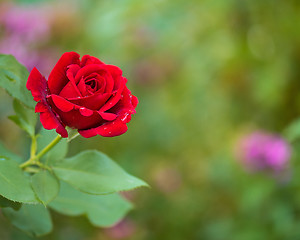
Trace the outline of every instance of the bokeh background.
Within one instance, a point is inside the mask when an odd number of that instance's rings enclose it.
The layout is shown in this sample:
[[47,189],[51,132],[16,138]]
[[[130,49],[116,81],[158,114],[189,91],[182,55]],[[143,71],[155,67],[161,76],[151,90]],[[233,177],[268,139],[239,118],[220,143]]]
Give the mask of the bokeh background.
[[[124,194],[137,206],[124,220],[114,227],[107,229],[94,228],[84,217],[72,218],[53,213],[55,229],[50,235],[40,238],[47,240],[108,240],[119,239],[142,240],[281,240],[300,240],[300,188],[299,143],[296,138],[290,139],[290,124],[298,119],[300,111],[300,2],[295,0],[278,1],[270,0],[189,0],[153,0],[149,1],[133,0],[36,0],[2,1],[0,3],[0,52],[13,55],[30,70],[36,66],[46,77],[63,52],[74,51],[95,56],[105,62],[119,66],[128,80],[128,86],[140,101],[126,134],[115,138],[96,137],[89,139],[77,138],[71,143],[70,156],[84,149],[97,149],[109,155],[129,172],[145,180],[151,185],[151,189],[138,189]],[[239,142],[250,134],[257,131],[283,137],[290,147],[291,157],[287,157],[284,167],[275,170],[271,167],[249,170],[241,159],[244,151]],[[6,117],[12,113],[11,99],[1,90],[0,99],[0,136],[9,148],[24,155],[29,144],[28,139]],[[11,227],[1,215],[0,220],[0,239],[26,240],[31,238]]]

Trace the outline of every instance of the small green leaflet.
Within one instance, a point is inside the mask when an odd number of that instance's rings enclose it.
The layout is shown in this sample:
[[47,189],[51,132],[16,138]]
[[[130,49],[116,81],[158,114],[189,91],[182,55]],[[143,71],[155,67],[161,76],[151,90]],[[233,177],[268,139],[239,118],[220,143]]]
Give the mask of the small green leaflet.
[[35,174],[31,177],[31,184],[33,189],[36,194],[37,198],[40,200],[43,205],[46,205],[54,199],[57,195],[59,191],[59,182],[57,178],[51,173],[47,170],[41,170],[41,171]]
[[39,203],[35,196],[33,189],[31,188],[30,179],[27,175],[25,175],[21,169],[15,161],[6,159],[0,158],[0,195],[10,200],[18,202],[27,203]]
[[63,160],[63,161],[56,163],[52,166],[54,171],[58,178],[70,184],[78,190],[91,194],[105,194],[128,190],[143,186],[148,186],[145,182],[131,175],[126,172],[106,155],[97,151],[91,150],[82,152],[75,156]]
[[0,195],[0,207],[3,208],[10,207],[16,210],[20,209],[21,205],[21,203],[11,201],[5,198]]
[[85,214],[93,225],[102,227],[106,227],[111,226],[122,219],[126,214],[132,207],[130,203],[117,194],[99,195],[91,195],[83,193],[73,188],[69,185],[65,183],[61,182],[61,187],[60,192],[56,199],[49,204],[51,208],[60,213],[71,216],[76,216]]
[[36,237],[44,235],[49,233],[52,229],[52,224],[51,217],[49,212],[43,205],[39,204],[35,205],[23,204],[21,208],[17,212],[11,208],[7,208],[1,209],[6,218],[15,226],[21,230],[32,236]]
[[31,94],[26,87],[26,83],[29,75],[27,69],[22,65],[11,55],[6,55],[0,54],[0,86],[4,89],[13,97],[17,99],[23,103],[27,106],[33,109],[36,103],[35,103]]

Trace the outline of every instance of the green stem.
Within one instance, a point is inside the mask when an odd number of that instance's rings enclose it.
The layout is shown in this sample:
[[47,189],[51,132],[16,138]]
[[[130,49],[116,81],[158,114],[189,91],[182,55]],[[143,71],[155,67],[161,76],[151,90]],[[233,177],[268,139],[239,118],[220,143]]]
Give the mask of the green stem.
[[62,138],[59,134],[53,141],[48,144],[45,148],[41,150],[42,151],[38,153],[35,158],[37,161],[44,155],[54,147]]
[[35,159],[34,158],[30,158],[30,159],[20,165],[20,168],[25,168],[30,165],[32,165],[35,161]]
[[31,137],[32,141],[31,147],[30,158],[34,158],[37,150],[37,143],[36,136],[35,135]]
[[25,168],[31,165],[36,165],[43,168],[47,168],[47,166],[46,166],[40,162],[39,163],[39,159],[54,147],[62,138],[59,134],[55,139],[51,142],[43,149],[36,155],[35,156],[36,146],[36,139],[34,138],[32,142],[31,152],[31,156],[29,160],[25,162],[20,165],[20,168]]

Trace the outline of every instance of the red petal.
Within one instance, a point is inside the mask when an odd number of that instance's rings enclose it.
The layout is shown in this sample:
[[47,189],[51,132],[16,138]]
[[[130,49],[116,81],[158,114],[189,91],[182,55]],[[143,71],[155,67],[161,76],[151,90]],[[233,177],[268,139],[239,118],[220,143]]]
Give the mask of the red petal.
[[118,119],[117,120],[105,124],[96,128],[89,129],[85,130],[78,130],[79,134],[86,138],[89,138],[98,135],[100,135],[104,137],[111,137],[118,136],[125,133],[126,132],[128,128],[125,123],[124,123]]
[[97,58],[92,56],[86,55],[85,55],[82,57],[81,64],[80,63],[81,67],[91,64],[105,64]]
[[106,66],[105,64],[99,65],[101,64],[89,64],[91,65],[87,65],[80,69],[77,73],[75,79],[76,82],[79,82],[82,77],[84,78],[90,75],[90,74],[97,73],[104,78],[105,78],[106,82],[106,87],[105,92],[107,93],[111,93],[114,87],[114,79],[113,79],[111,74],[110,73],[106,68]]
[[35,112],[38,113],[43,112],[48,110],[48,109],[42,102],[38,102],[35,107]]
[[77,85],[79,92],[80,90],[81,96],[86,96],[87,94],[86,86],[84,78],[81,78],[81,79]]
[[62,121],[65,125],[75,129],[87,129],[96,126],[98,126],[106,122],[106,121],[102,119],[100,115],[96,112],[93,112],[93,114],[89,116],[85,116],[81,113],[79,109],[74,109],[68,112],[64,112],[60,110],[55,106],[54,105],[54,110],[58,113]]
[[80,69],[80,66],[76,64],[71,64],[73,65],[69,65],[67,70],[66,74],[69,80],[75,83],[76,86],[77,83],[75,81],[75,77],[77,73]]
[[121,99],[121,95],[123,90],[125,86],[125,83],[123,78],[121,78],[120,77],[119,88],[113,97],[111,97],[107,103],[101,108],[100,109],[101,112],[104,112],[110,109],[117,104],[117,102]]
[[80,107],[79,109],[80,113],[84,116],[91,116],[94,112],[91,110],[84,107]]
[[98,111],[98,112],[103,119],[108,121],[112,121],[116,119],[117,117],[117,115],[113,113],[102,112]]
[[40,113],[40,120],[44,128],[49,130],[52,129],[56,129],[57,133],[58,133],[63,137],[68,137],[68,134],[66,130],[60,121],[58,116],[53,112],[49,104],[46,99],[47,93],[47,84],[46,80],[35,67],[33,69],[30,74],[26,85],[27,89],[31,91],[32,95],[34,96],[34,100],[38,102],[35,108],[35,111]]
[[94,113],[93,110],[91,110],[87,108],[80,106],[76,105],[61,97],[56,95],[52,95],[49,97],[51,97],[54,104],[57,108],[63,112],[69,112],[74,109],[79,110],[80,114],[84,116],[90,116]]
[[48,130],[53,129],[57,127],[57,123],[56,119],[52,117],[52,114],[48,111],[44,111],[46,112],[41,112],[40,115],[40,120],[44,128]]
[[115,106],[110,109],[110,112],[116,113],[119,115],[120,115],[122,111],[124,115],[124,112],[130,112],[131,114],[135,113],[135,108],[138,102],[137,98],[131,94],[130,89],[129,91],[126,85],[122,93],[122,97]]
[[71,102],[77,105],[85,107],[92,110],[99,110],[108,99],[109,98],[111,94],[105,93],[103,94],[99,93],[101,94],[96,94],[86,97],[81,98],[67,99]]
[[119,67],[112,65],[106,65],[106,69],[110,72],[113,78],[115,79],[121,76],[122,76],[122,71]]
[[69,81],[61,91],[59,94],[59,96],[66,98],[73,98],[80,97],[81,95],[76,86]]
[[57,108],[64,112],[68,112],[74,109],[75,107],[75,105],[74,104],[59,96],[53,94],[48,97],[51,97],[53,102]]
[[78,83],[75,83],[75,76],[78,71],[80,68],[80,66],[75,64],[71,65],[69,65],[66,74],[69,81],[61,91],[59,95],[63,97],[69,98],[80,97],[82,96],[79,90],[76,85]]
[[78,53],[72,52],[65,52],[61,57],[51,72],[48,79],[48,85],[49,89],[52,94],[59,94],[63,87],[68,83],[69,79],[68,79],[66,74],[67,70],[67,67],[70,65],[75,64],[79,65],[80,63],[79,57],[80,57]]
[[61,123],[58,118],[55,114],[51,109],[49,105],[45,105],[40,102],[39,105],[36,106],[36,111],[39,112],[40,112],[40,120],[44,128],[48,130],[52,129],[56,129],[56,132],[65,138],[68,137],[68,134],[65,128]]
[[36,68],[34,67],[30,73],[26,85],[27,89],[30,90],[34,98],[34,101],[40,101],[45,98],[45,97],[47,93],[47,84],[46,80]]
[[132,95],[130,95],[131,99],[131,101],[132,105],[135,109],[138,104],[138,98],[136,96]]

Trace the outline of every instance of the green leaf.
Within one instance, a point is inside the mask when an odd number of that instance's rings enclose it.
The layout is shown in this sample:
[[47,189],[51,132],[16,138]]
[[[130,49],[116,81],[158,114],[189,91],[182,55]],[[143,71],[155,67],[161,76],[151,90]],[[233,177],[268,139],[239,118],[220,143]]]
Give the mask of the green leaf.
[[300,138],[300,119],[298,119],[293,122],[284,130],[283,135],[286,139],[292,142]]
[[[65,158],[66,155],[68,151],[68,144],[67,139],[63,138],[64,139],[61,139],[59,143],[48,152],[42,159],[44,159],[48,162],[55,162]],[[37,139],[38,151],[39,152],[45,147],[54,139],[56,138],[58,134],[57,134],[55,130],[47,130],[43,128],[42,128]]]
[[30,178],[23,172],[15,161],[5,159],[1,158],[0,161],[0,195],[10,200],[18,202],[27,203],[38,203],[38,200],[36,199],[35,194],[31,186],[30,182]]
[[22,65],[11,55],[6,55],[0,54],[0,87],[4,88],[11,96],[19,100],[29,107],[34,109],[35,103],[31,94],[26,87],[26,83],[29,75],[27,69]]
[[6,208],[2,210],[6,218],[15,226],[21,230],[32,236],[38,237],[46,234],[52,231],[52,224],[51,217],[48,210],[44,206],[39,204],[37,205],[33,205],[23,204],[20,210],[16,211],[10,208]]
[[47,170],[41,170],[41,171],[32,176],[31,180],[32,186],[33,189],[36,194],[37,198],[41,201],[43,205],[46,205],[54,199],[57,195],[59,191],[59,182],[57,178],[51,173]]
[[19,210],[21,206],[21,203],[11,201],[1,196],[0,197],[0,207],[3,208],[10,207],[16,210]]
[[9,120],[10,119],[14,122],[20,127],[24,130],[31,136],[33,137],[35,134],[35,127],[37,118],[37,114],[35,114],[34,110],[28,108],[23,105],[17,100],[15,99],[13,103],[13,106],[16,113],[17,114],[13,116],[9,116]]
[[0,142],[0,159],[2,158],[11,159],[19,163],[22,163],[23,161],[23,159],[18,155],[14,153],[7,149],[1,141]]
[[97,226],[106,227],[110,226],[121,220],[132,207],[130,203],[117,194],[99,195],[91,195],[83,193],[73,188],[69,185],[61,181],[61,187],[60,192],[57,198],[48,205],[56,211],[66,215],[72,216],[76,216],[85,214],[93,225]]
[[143,186],[147,186],[147,184],[141,180],[135,177],[130,175],[114,162],[110,158],[104,154],[97,151],[90,151],[85,151],[73,157],[65,159],[64,160],[53,165],[53,169],[58,178],[70,184],[79,190],[91,194],[106,194],[115,192],[128,190]]

